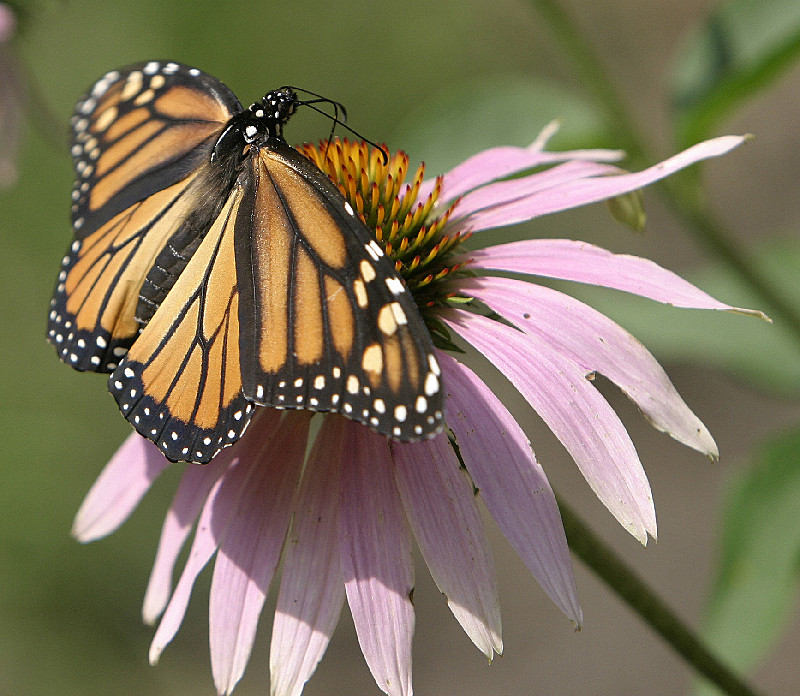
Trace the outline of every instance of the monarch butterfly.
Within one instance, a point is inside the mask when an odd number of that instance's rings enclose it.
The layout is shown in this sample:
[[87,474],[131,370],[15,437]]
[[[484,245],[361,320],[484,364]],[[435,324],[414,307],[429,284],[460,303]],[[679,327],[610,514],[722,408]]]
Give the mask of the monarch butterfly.
[[245,110],[229,88],[212,76],[177,63],[151,61],[106,73],[77,105],[72,120],[72,151],[77,177],[72,194],[73,241],[64,259],[50,308],[48,337],[62,359],[76,369],[110,373],[109,388],[125,418],[171,460],[205,462],[241,437],[257,405],[338,412],[394,439],[413,440],[432,435],[442,429],[443,391],[432,341],[414,300],[379,243],[329,178],[283,139],[283,126],[303,103],[292,88],[280,88]]

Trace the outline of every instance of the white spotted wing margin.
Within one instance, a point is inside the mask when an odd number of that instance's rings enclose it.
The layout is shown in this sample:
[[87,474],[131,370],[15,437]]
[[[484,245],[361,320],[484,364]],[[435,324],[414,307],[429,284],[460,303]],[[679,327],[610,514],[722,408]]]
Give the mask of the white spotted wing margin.
[[252,185],[248,188],[236,222],[236,261],[239,280],[243,394],[254,403],[281,408],[301,408],[340,413],[391,438],[410,441],[432,436],[443,429],[443,393],[433,342],[412,296],[375,239],[327,176],[283,141],[272,139],[250,158]]
[[109,380],[109,388],[123,414],[139,433],[153,441],[166,457],[174,461],[208,462],[223,448],[237,441],[244,432],[255,408],[242,393],[239,352],[239,298],[234,259],[234,223],[243,198],[243,185],[241,176],[219,215],[172,289]]

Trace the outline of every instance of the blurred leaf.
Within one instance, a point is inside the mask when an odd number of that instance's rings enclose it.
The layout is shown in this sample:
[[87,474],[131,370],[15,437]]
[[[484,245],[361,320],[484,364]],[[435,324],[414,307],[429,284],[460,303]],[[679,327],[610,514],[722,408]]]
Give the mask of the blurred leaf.
[[684,147],[708,137],[719,122],[751,95],[767,86],[794,62],[800,50],[800,4],[795,0],[731,0],[721,6],[689,36],[679,57],[672,76],[672,100],[678,116],[677,131],[678,146]]
[[[723,659],[740,672],[752,667],[773,643],[792,617],[791,607],[796,601],[800,551],[800,527],[793,512],[800,509],[800,429],[772,439],[760,449],[751,467],[735,483],[726,503],[722,530],[720,567],[712,590],[704,637]],[[706,683],[698,684],[695,693],[707,696],[720,693]]]
[[[796,396],[800,391],[800,352],[797,339],[785,326],[756,320],[731,313],[678,309],[658,304],[633,296],[576,285],[567,291],[580,297],[624,326],[643,343],[662,361],[702,363],[731,372],[761,387],[783,394]],[[800,307],[800,243],[796,239],[772,243],[755,253],[754,262],[775,287],[781,288],[789,301]],[[722,265],[714,264],[699,272],[684,276],[714,297],[735,306],[766,310],[752,293]]]
[[527,146],[533,141],[544,126],[556,118],[561,122],[561,130],[552,138],[550,150],[568,149],[580,147],[601,147],[604,142],[611,142],[599,114],[585,97],[560,86],[525,76],[506,75],[472,82],[454,82],[436,95],[424,101],[397,125],[389,144],[403,149],[415,160],[425,160],[429,173],[443,173],[473,154],[487,148],[503,145]]

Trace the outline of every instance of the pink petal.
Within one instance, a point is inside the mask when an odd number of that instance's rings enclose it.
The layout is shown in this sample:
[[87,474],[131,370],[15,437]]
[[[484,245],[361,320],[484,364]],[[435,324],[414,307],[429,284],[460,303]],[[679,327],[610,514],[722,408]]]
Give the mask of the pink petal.
[[344,457],[342,461],[339,526],[341,561],[346,593],[361,648],[371,672],[379,688],[391,696],[411,696],[411,644],[414,627],[414,610],[409,596],[414,586],[413,560],[403,509],[394,479],[387,439],[350,420],[341,423],[344,430]]
[[163,650],[177,632],[182,622],[196,578],[211,558],[224,538],[228,525],[238,510],[243,495],[254,471],[258,466],[262,450],[270,444],[274,428],[273,420],[269,416],[270,409],[261,409],[254,417],[244,437],[232,447],[224,449],[219,455],[232,462],[225,474],[214,483],[201,512],[194,538],[187,561],[151,644],[149,657],[151,664],[156,664]]
[[3,45],[5,41],[13,38],[16,23],[13,12],[4,3],[0,3],[0,189],[12,186],[18,178],[18,158],[22,123],[27,100],[26,87],[22,67],[11,47]]
[[[642,188],[697,162],[725,154],[743,143],[746,138],[735,136],[724,136],[700,143],[662,162],[640,172],[590,178],[578,178],[555,187],[486,210],[473,216],[469,224],[471,230],[489,229],[522,222],[546,214],[569,209],[600,201]],[[524,177],[516,180],[522,190],[525,181]],[[506,191],[506,199],[511,197]]]
[[535,142],[525,148],[507,146],[494,148],[483,151],[469,158],[444,175],[441,201],[450,201],[468,192],[486,184],[542,165],[573,160],[590,161],[616,161],[625,156],[623,152],[616,150],[585,150],[554,152],[546,152],[543,148],[556,129],[552,124],[545,128]]
[[483,277],[464,281],[461,286],[466,293],[480,300],[524,331],[537,334],[548,344],[577,363],[588,373],[596,371],[613,381],[633,400],[652,424],[681,442],[713,458],[719,454],[711,434],[684,402],[655,358],[630,334],[607,317],[572,297],[546,287],[507,278]]
[[0,44],[11,40],[14,35],[16,27],[16,18],[12,9],[5,2],[0,2]]
[[447,599],[449,607],[472,641],[491,660],[495,651],[502,654],[501,623],[493,562],[473,491],[445,434],[441,434],[436,438],[417,443],[392,443],[392,450],[395,463],[395,476],[402,501],[424,559],[437,586]]
[[655,538],[656,522],[650,487],[632,443],[622,423],[602,396],[585,378],[584,370],[536,336],[525,334],[496,321],[460,310],[451,310],[443,320],[488,358],[515,386],[543,419],[569,452],[595,493],[622,525],[642,543],[646,543],[648,531]]
[[304,458],[311,412],[306,411],[287,412],[278,429],[270,434],[242,496],[236,513],[227,525],[227,530],[218,550],[211,587],[209,606],[209,629],[212,669],[218,694],[230,694],[241,678],[249,659],[265,597],[278,564],[291,517],[292,506]]
[[186,542],[203,505],[212,487],[227,469],[235,453],[232,448],[226,448],[207,465],[189,464],[186,468],[163,524],[158,549],[143,603],[143,618],[146,624],[153,624],[161,614],[166,606],[172,591],[172,582],[174,567],[180,552]]
[[765,318],[761,312],[733,307],[718,301],[673,273],[644,258],[613,253],[588,243],[561,239],[534,239],[487,247],[471,254],[473,261],[470,268],[508,271],[564,279],[621,290],[677,307],[733,311]]
[[[608,164],[572,160],[554,167],[520,178],[489,184],[476,189],[464,196],[458,204],[453,218],[466,218],[482,211],[496,209],[500,206],[506,204],[570,184],[576,180],[610,174],[617,174],[623,170]],[[472,229],[473,216],[467,225]]]
[[239,499],[249,478],[251,471],[250,464],[236,457],[228,471],[216,481],[209,494],[198,521],[194,539],[184,568],[151,643],[148,659],[153,666],[157,663],[165,647],[174,637],[182,623],[196,578],[214,554],[223,535],[225,524],[235,513]]
[[448,392],[447,423],[454,433],[465,464],[489,511],[502,531],[536,579],[558,607],[578,626],[583,621],[568,546],[555,496],[542,468],[536,460],[527,438],[519,425],[495,394],[468,368],[451,357],[440,353],[439,358]]
[[90,542],[103,537],[114,531],[127,519],[158,476],[170,463],[151,442],[133,432],[118,449],[93,485],[83,502],[73,522],[72,533],[80,542]]
[[293,526],[285,548],[281,583],[274,620],[270,651],[271,696],[300,696],[304,686],[315,670],[325,651],[338,621],[344,599],[344,584],[339,557],[338,516],[339,463],[342,456],[343,419],[325,417],[306,466],[296,502]]

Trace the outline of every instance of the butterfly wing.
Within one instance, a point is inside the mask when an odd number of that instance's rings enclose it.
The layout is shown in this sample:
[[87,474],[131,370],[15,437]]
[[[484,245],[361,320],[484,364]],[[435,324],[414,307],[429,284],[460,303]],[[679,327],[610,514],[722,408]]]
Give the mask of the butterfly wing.
[[[227,196],[223,186],[215,206],[207,205],[208,192],[213,188],[206,162],[224,124],[242,107],[230,90],[213,77],[179,64],[150,61],[106,74],[78,104],[72,119],[72,149],[77,177],[72,194],[73,241],[63,260],[49,315],[48,338],[64,361],[80,370],[111,372],[138,335],[142,322],[136,320],[142,285],[174,238],[182,242],[167,276],[150,282],[151,305],[160,301],[181,270],[193,248],[193,235],[203,232]],[[206,211],[206,219],[187,226],[187,218],[199,207]]]
[[340,412],[392,437],[410,441],[441,430],[443,397],[433,344],[413,299],[379,245],[326,175],[277,137],[236,152],[239,134],[235,127],[224,144],[221,135],[242,107],[232,93],[214,78],[184,66],[151,62],[107,74],[78,105],[73,121],[73,150],[78,178],[73,194],[74,241],[64,261],[51,308],[49,335],[63,359],[79,369],[112,372],[108,385],[126,418],[171,459],[205,462],[242,435],[256,405]]
[[443,393],[433,344],[412,296],[375,239],[325,174],[286,144],[274,139],[251,158],[253,184],[242,203],[236,227],[236,261],[240,298],[240,349],[244,395],[254,403],[283,408],[305,408],[321,411],[337,411],[391,437],[410,440],[430,435],[442,428]]
[[141,434],[154,442],[169,459],[207,462],[223,447],[239,439],[250,421],[253,407],[242,393],[239,342],[239,301],[234,250],[236,221],[242,210],[242,201],[249,187],[244,171],[213,224],[161,305],[109,379],[109,388],[124,415]]

